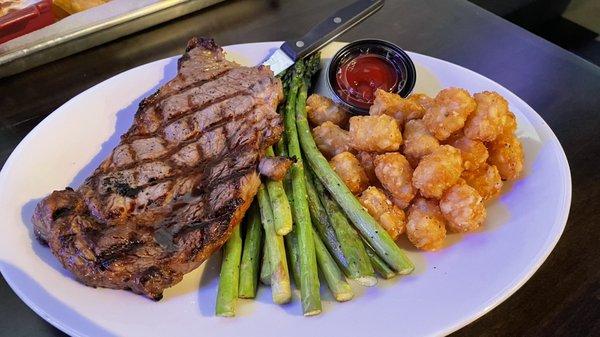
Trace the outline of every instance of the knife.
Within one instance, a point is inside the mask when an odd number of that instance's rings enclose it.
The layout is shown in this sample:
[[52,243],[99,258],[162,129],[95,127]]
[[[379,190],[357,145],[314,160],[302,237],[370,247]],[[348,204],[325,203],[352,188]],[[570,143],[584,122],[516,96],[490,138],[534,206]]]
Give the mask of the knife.
[[303,58],[319,50],[331,41],[341,34],[345,32],[377,11],[384,5],[385,0],[359,0],[339,10],[320,23],[299,39],[286,41],[262,64],[269,66],[276,76],[289,67],[294,64],[296,60]]

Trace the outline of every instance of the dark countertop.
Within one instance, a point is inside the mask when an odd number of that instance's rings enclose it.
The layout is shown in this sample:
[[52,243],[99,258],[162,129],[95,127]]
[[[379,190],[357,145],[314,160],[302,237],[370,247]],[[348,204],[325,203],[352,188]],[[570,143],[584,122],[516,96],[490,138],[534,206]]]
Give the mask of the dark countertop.
[[[600,153],[600,68],[516,26],[465,1],[435,0],[388,1],[384,9],[339,39],[347,40],[370,37],[388,39],[406,49],[444,59],[473,70],[502,84],[530,104],[548,123],[562,143],[570,164],[573,182],[573,197],[569,221],[561,239],[551,255],[534,276],[509,299],[478,320],[455,333],[456,336],[485,336],[600,335],[600,228],[595,217],[600,215],[600,171],[597,167]],[[26,134],[46,116],[76,94],[122,71],[155,60],[181,53],[187,39],[194,35],[212,36],[222,45],[260,41],[283,40],[298,36],[347,1],[324,0],[318,1],[247,1],[231,1],[54,62],[9,78],[0,79],[0,164],[4,162],[14,148]],[[0,335],[15,336],[55,336],[63,334],[40,318],[15,296],[4,280],[0,278]]]

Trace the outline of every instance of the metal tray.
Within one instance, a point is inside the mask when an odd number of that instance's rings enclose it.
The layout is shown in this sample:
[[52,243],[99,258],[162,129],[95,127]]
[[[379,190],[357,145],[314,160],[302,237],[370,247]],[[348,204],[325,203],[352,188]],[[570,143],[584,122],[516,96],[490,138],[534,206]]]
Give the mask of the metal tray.
[[67,17],[54,24],[7,42],[0,45],[0,78],[12,75],[101,44],[206,7],[225,0],[113,0],[105,4]]

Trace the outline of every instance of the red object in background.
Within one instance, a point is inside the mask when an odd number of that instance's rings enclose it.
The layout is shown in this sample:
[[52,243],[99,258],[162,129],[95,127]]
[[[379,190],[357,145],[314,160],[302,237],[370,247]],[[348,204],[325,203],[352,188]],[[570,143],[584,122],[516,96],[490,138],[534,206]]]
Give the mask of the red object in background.
[[52,0],[42,0],[32,5],[19,10],[13,11],[5,15],[0,17],[0,44],[15,38],[42,28],[56,22],[52,10]]

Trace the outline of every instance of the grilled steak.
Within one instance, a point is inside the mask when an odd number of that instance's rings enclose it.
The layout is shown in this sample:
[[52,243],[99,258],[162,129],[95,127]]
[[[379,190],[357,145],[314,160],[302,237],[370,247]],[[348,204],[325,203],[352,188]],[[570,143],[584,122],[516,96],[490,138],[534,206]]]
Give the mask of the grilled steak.
[[282,95],[281,83],[267,67],[244,67],[224,59],[223,50],[210,39],[191,39],[178,64],[178,75],[155,93],[141,102],[131,127],[111,154],[79,188],[55,191],[37,205],[33,218],[35,232],[40,241],[47,243],[55,257],[85,285],[130,290],[156,300],[161,299],[163,290],[179,282],[184,274],[196,268],[227,240],[232,230],[240,221],[257,191],[259,184],[258,165],[266,149],[279,139],[283,129],[281,117],[275,112]]

